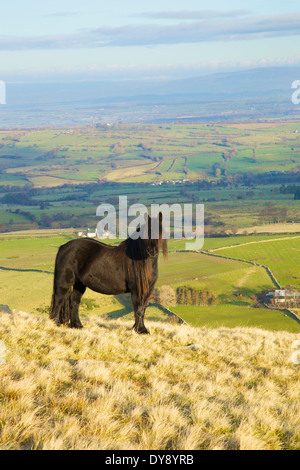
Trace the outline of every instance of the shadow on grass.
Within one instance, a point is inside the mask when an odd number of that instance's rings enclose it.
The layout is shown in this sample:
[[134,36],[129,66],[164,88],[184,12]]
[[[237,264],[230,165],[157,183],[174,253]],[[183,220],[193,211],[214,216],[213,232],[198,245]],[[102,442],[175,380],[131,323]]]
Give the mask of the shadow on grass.
[[[116,319],[124,317],[127,315],[131,314],[130,318],[134,319],[134,315],[131,300],[130,294],[120,294],[122,295],[115,296],[118,301],[123,307],[123,308],[107,313],[107,319]],[[153,303],[150,302],[146,309],[145,316],[146,320],[153,321],[164,321],[168,318],[168,314],[166,313],[166,309],[159,304]]]
[[122,294],[115,296],[118,301],[123,307],[123,308],[110,312],[107,314],[107,318],[110,319],[114,319],[121,318],[127,315],[133,311],[130,296],[130,294]]

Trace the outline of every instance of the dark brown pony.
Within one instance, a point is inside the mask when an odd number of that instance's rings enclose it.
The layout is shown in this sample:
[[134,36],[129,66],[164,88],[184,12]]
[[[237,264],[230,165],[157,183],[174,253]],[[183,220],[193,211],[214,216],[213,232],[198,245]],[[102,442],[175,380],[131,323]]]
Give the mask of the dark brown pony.
[[[68,324],[73,328],[82,328],[79,316],[79,306],[83,295],[87,287],[98,293],[110,295],[116,295],[130,292],[135,316],[134,329],[139,333],[148,333],[144,323],[145,310],[158,276],[158,257],[161,247],[166,258],[167,254],[167,241],[163,238],[162,223],[162,214],[160,213],[158,218],[148,218],[148,222],[138,230],[144,235],[136,239],[129,238],[116,246],[110,246],[93,239],[75,239],[60,247],[56,258],[52,301],[50,311],[50,317],[58,324]],[[156,231],[151,231],[155,224],[159,224]],[[157,238],[151,238],[151,233],[157,233]]]

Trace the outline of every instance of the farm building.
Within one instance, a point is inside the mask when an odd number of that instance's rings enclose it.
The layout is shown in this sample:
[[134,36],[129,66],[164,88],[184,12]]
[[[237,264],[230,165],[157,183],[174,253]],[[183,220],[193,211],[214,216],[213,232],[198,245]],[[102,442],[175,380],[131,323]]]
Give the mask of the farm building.
[[77,236],[80,238],[92,238],[105,239],[114,238],[114,235],[109,231],[107,231],[103,230],[102,232],[94,231],[93,231],[89,229],[87,231],[83,231],[77,232]]
[[90,230],[89,228],[87,232],[85,232],[81,231],[77,233],[77,236],[80,238],[96,238],[97,236],[97,235],[96,231],[90,231]]
[[300,307],[300,292],[298,291],[294,291],[286,289],[277,289],[279,290],[272,291],[268,291],[265,295],[265,299],[266,303],[269,303],[278,307],[284,308],[287,307]]
[[97,229],[96,237],[97,235],[97,238],[101,239],[105,239],[114,238],[114,236],[110,231],[106,230],[104,230],[100,232]]

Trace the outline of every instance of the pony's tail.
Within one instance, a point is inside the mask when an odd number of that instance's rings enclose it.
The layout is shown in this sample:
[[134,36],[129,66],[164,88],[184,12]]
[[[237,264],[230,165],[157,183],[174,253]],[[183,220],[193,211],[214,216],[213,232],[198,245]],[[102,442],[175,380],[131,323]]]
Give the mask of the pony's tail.
[[54,321],[57,325],[64,324],[69,322],[71,318],[71,310],[70,308],[71,292],[72,294],[71,287],[66,294],[62,298],[55,293],[55,289],[53,289],[53,293],[51,303],[49,315],[50,319]]
[[55,295],[54,289],[53,287],[53,292],[51,300],[50,308],[49,313],[49,317],[52,321],[53,320],[55,316],[54,311]]

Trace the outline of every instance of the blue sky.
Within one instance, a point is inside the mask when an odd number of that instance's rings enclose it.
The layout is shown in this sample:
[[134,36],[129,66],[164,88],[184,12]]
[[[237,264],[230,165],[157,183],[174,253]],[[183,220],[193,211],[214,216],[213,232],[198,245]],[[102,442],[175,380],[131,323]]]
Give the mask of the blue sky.
[[0,79],[11,81],[40,81],[100,79],[165,78],[180,78],[218,72],[266,66],[300,65],[300,8],[299,1],[254,0],[250,1],[234,0],[205,2],[201,0],[153,0],[149,3],[135,0],[110,0],[106,2],[99,0],[54,0],[50,2],[15,0],[1,5],[0,56]]

